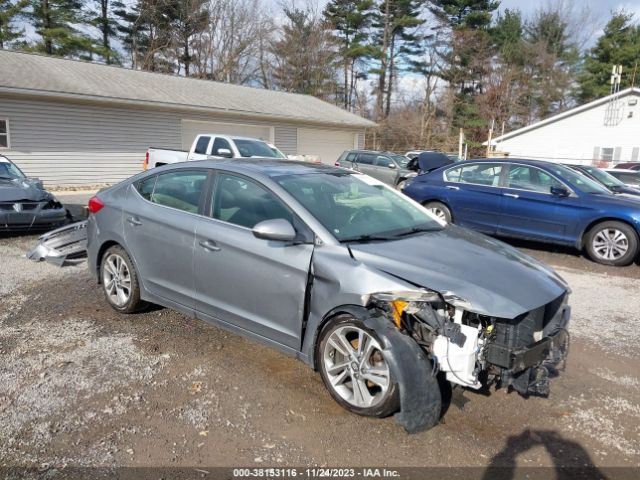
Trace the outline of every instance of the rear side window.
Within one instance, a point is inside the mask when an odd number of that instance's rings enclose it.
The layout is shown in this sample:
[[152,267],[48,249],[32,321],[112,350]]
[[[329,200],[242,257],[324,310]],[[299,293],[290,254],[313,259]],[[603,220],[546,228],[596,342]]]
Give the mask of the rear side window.
[[142,197],[151,202],[151,195],[152,197],[154,187],[156,182],[157,177],[158,176],[154,175],[147,178],[137,183],[136,188]]
[[347,155],[346,160],[352,162],[356,160],[357,153],[352,152]]
[[207,171],[198,171],[183,170],[179,171],[165,173],[158,175],[150,197],[150,201],[157,204],[181,210],[192,213],[197,213],[201,195],[207,176]]
[[496,187],[499,186],[502,164],[486,163],[480,164],[476,164],[461,166],[447,170],[444,174],[445,180],[449,182],[464,183],[477,185],[492,186]]
[[237,176],[226,174],[220,174],[214,191],[213,208],[213,218],[244,227],[251,228],[262,221],[273,219],[286,219],[293,224],[293,216],[290,210],[272,192],[253,182]]
[[371,154],[360,154],[357,159],[357,163],[365,165],[373,165],[375,160],[376,156]]
[[206,136],[201,136],[197,141],[196,146],[194,152],[198,154],[207,154],[207,151],[208,145],[210,141],[210,137]]

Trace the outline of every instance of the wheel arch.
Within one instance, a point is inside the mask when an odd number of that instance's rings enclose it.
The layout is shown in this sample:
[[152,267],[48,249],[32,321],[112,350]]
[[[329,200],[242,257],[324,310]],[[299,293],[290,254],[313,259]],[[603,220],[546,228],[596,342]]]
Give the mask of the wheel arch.
[[601,217],[589,223],[581,232],[577,239],[577,248],[581,249],[585,247],[585,238],[591,229],[597,225],[609,221],[614,221],[619,222],[625,224],[631,228],[636,234],[636,238],[640,241],[640,237],[637,229],[633,224],[633,223],[626,219],[617,217]]

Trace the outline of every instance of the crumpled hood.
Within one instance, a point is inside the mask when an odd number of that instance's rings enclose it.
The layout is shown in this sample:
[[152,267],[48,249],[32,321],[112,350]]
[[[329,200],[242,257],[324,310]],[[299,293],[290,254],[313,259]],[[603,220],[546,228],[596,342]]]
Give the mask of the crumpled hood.
[[0,178],[0,202],[23,201],[40,201],[53,198],[51,194],[40,188],[32,181],[25,179],[8,179]]
[[568,285],[549,267],[503,243],[485,236],[450,224],[444,229],[389,242],[349,245],[355,259],[406,281],[442,293],[449,292],[469,302],[476,313],[503,318],[512,318],[550,302],[557,298],[569,289]]

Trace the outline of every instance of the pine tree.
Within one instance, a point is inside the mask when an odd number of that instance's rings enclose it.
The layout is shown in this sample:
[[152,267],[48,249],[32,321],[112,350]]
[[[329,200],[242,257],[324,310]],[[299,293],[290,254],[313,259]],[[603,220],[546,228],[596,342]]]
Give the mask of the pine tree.
[[68,57],[89,58],[94,51],[91,39],[74,26],[83,24],[83,0],[30,0],[31,10],[29,16],[30,23],[34,26],[36,34],[41,38],[32,46],[33,50],[50,55]]
[[117,37],[119,25],[116,12],[120,11],[126,7],[121,1],[115,0],[95,0],[94,8],[89,13],[89,24],[97,28],[100,33],[100,38],[96,41],[95,50],[104,60],[106,64],[120,63],[119,53],[117,49],[113,47],[113,40]]
[[[392,92],[396,75],[401,66],[402,57],[417,55],[420,49],[420,43],[419,38],[415,33],[416,28],[423,24],[424,20],[420,16],[422,7],[426,4],[425,0],[382,0],[378,7],[376,15],[377,19],[374,25],[379,29],[377,39],[380,45],[377,54],[380,61],[380,67],[372,70],[372,72],[378,74],[378,83],[376,91],[376,118],[380,120],[388,116],[390,111]],[[411,62],[406,62],[408,67]]]
[[178,52],[177,56],[178,63],[184,64],[184,71],[186,76],[190,75],[191,71],[190,67],[193,61],[192,40],[195,35],[204,31],[208,27],[209,13],[207,9],[208,0],[172,0],[167,4],[166,13],[174,44],[173,47]]
[[16,27],[16,22],[20,17],[24,16],[25,10],[29,2],[28,0],[18,0],[17,2],[13,0],[0,0],[0,49],[7,48],[24,35],[24,29],[20,29]]
[[623,69],[621,88],[626,88],[637,83],[634,77],[639,66],[640,54],[640,26],[634,22],[633,14],[622,11],[618,11],[613,14],[604,29],[604,33],[598,40],[595,46],[585,55],[583,71],[579,79],[580,84],[579,99],[584,102],[607,95],[610,90],[610,78],[613,65],[622,65]]
[[356,71],[356,66],[359,60],[366,58],[372,54],[372,47],[368,44],[369,30],[372,20],[373,8],[373,0],[331,0],[327,5],[324,11],[324,16],[329,22],[340,45],[339,53],[342,59],[343,67],[343,85],[341,94],[343,98],[343,105],[345,109],[353,108],[354,95],[357,79],[362,78],[364,74]]

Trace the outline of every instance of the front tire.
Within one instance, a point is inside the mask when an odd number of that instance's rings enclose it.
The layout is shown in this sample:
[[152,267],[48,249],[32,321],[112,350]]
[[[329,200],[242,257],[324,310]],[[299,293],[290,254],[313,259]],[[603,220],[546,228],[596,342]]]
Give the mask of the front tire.
[[347,410],[363,416],[386,417],[399,409],[399,390],[384,355],[377,336],[360,321],[349,315],[342,315],[328,321],[320,333],[318,356],[319,370],[324,383],[334,400]]
[[452,223],[452,215],[450,210],[444,203],[433,201],[435,202],[428,202],[424,204],[425,208],[426,208],[439,218],[444,221],[448,223]]
[[638,253],[638,236],[634,229],[630,226],[624,223],[616,221],[606,221],[598,224],[591,228],[587,233],[585,237],[585,245],[590,258],[601,264],[616,266],[626,266],[633,262]]
[[133,313],[142,310],[149,305],[140,299],[140,289],[137,274],[130,258],[125,249],[118,245],[115,245],[106,250],[102,258],[100,270],[102,287],[107,301],[113,309],[121,313]]

